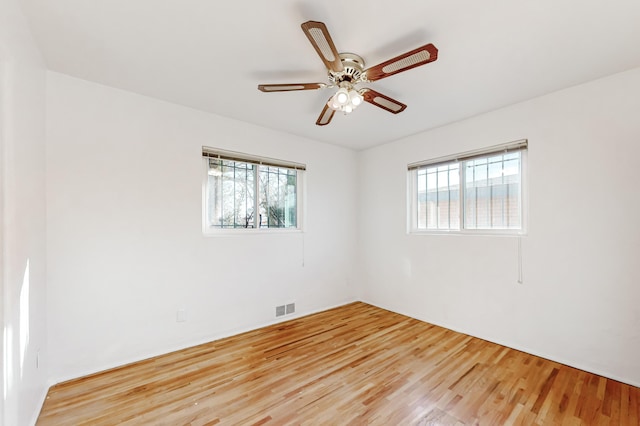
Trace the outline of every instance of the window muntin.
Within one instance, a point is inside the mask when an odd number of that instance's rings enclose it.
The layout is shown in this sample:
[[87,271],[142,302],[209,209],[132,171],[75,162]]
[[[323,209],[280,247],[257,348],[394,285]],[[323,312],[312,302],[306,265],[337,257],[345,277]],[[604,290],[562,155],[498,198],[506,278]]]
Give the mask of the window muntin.
[[231,229],[300,229],[300,219],[301,173],[305,169],[304,165],[211,149],[203,147],[203,160],[205,164],[206,176],[203,187],[203,224],[205,233]]
[[447,158],[409,165],[411,194],[410,207],[410,231],[459,231],[520,232],[524,229],[523,206],[523,163],[527,145],[527,141],[520,141],[501,148],[501,151],[489,150],[480,153],[476,152]]

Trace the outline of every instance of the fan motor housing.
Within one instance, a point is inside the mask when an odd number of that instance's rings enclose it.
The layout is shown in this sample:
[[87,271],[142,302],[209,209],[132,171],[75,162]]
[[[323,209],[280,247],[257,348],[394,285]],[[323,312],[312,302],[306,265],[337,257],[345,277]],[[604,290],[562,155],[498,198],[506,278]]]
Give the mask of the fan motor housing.
[[340,53],[339,55],[344,69],[340,72],[329,71],[328,76],[331,83],[338,85],[343,82],[347,82],[353,84],[360,83],[363,72],[365,63],[363,59],[358,55],[350,53]]

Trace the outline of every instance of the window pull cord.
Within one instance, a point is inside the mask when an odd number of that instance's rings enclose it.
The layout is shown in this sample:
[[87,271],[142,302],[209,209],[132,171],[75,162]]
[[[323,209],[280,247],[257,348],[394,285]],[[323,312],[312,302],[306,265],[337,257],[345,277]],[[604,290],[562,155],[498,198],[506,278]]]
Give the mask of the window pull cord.
[[306,266],[305,265],[305,239],[304,232],[302,232],[302,267]]
[[518,235],[518,278],[517,282],[520,284],[523,284],[523,278],[522,257],[522,237]]

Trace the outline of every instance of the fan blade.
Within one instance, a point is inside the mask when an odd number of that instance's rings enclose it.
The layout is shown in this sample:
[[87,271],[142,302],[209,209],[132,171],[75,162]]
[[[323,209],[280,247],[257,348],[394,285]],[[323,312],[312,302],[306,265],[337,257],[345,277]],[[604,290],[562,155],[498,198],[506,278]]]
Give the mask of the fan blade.
[[402,112],[408,106],[387,96],[373,90],[366,88],[368,89],[363,89],[362,94],[365,101],[388,111],[395,114]]
[[321,126],[323,126],[329,124],[335,113],[335,110],[329,108],[328,104],[325,104],[325,105],[321,113],[316,122],[316,125]]
[[258,90],[265,92],[274,92],[291,91],[308,90],[312,90],[319,89],[327,87],[327,85],[323,83],[297,83],[295,84],[270,84],[258,85]]
[[435,61],[438,55],[438,49],[432,44],[425,45],[396,57],[380,64],[372,67],[364,71],[364,79],[368,81],[376,81],[407,70]]
[[343,71],[343,65],[340,59],[339,54],[324,23],[313,21],[309,21],[302,24],[301,27],[317,52],[323,61],[327,69],[335,72],[339,72]]

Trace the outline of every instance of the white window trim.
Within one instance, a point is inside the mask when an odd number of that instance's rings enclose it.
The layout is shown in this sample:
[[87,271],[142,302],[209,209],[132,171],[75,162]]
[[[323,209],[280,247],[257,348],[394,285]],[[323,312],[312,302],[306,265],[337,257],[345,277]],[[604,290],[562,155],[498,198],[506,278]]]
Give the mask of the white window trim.
[[[242,235],[277,234],[298,234],[304,232],[304,217],[306,209],[306,201],[304,195],[306,192],[306,182],[305,178],[306,164],[291,162],[230,151],[202,146],[202,187],[201,202],[202,208],[201,217],[202,223],[201,223],[203,235],[207,237]],[[297,173],[296,176],[296,194],[297,224],[296,228],[269,228],[265,227],[245,228],[223,228],[209,227],[206,222],[207,210],[207,186],[208,184],[209,158],[217,158],[228,159],[234,161],[245,161],[260,165],[272,166],[295,169]]]
[[[407,167],[407,201],[406,205],[407,211],[405,217],[407,218],[406,231],[407,235],[446,235],[469,236],[528,236],[528,139],[517,141],[453,155],[441,157],[429,160],[411,163]],[[464,182],[464,170],[461,170],[460,180],[461,186],[459,207],[460,221],[460,229],[420,229],[416,227],[417,221],[417,196],[415,198],[417,181],[416,174],[418,168],[425,166],[432,166],[445,163],[466,161],[474,157],[481,157],[508,150],[519,150],[521,154],[521,197],[520,201],[522,229],[464,229],[464,202],[462,190],[462,182]]]

